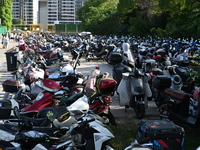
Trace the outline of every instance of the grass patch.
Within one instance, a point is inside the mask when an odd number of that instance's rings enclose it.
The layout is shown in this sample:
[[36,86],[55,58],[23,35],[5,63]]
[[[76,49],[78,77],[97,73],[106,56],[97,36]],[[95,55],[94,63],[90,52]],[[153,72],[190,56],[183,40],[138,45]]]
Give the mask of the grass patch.
[[[137,139],[138,125],[135,121],[129,119],[128,121],[120,122],[117,123],[117,126],[111,126],[112,131],[113,129],[113,134],[115,135],[115,139],[111,140],[111,144],[112,144],[115,150],[122,150],[131,144],[131,142]],[[184,150],[196,150],[200,145],[200,128],[196,129],[188,127],[182,126],[183,127],[185,131],[185,135]]]

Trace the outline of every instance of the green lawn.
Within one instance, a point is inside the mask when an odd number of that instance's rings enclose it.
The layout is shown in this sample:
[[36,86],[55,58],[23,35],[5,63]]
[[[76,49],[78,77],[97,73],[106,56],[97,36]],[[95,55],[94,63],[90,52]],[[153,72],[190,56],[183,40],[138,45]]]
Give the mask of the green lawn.
[[[130,144],[133,140],[137,139],[137,135],[138,129],[137,123],[134,122],[136,121],[131,121],[129,118],[129,120],[122,123],[118,123],[116,127],[115,126],[111,126],[112,129],[115,136],[115,139],[111,141],[111,143],[113,146],[115,150],[122,150],[126,147],[130,145]],[[183,126],[181,127],[183,127],[185,131],[185,135],[184,150],[196,150],[200,145],[200,127],[199,129],[195,129]]]

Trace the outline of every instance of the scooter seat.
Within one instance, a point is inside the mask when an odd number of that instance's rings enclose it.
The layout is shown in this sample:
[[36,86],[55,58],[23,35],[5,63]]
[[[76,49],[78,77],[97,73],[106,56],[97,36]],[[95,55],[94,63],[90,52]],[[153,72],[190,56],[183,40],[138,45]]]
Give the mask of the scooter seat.
[[171,88],[166,88],[165,91],[165,93],[177,99],[182,100],[189,100],[190,99],[190,95],[187,93],[177,90],[175,90]]
[[73,103],[79,98],[83,96],[84,95],[81,91],[81,93],[77,93],[71,96],[66,100],[65,104],[68,106],[69,106]]

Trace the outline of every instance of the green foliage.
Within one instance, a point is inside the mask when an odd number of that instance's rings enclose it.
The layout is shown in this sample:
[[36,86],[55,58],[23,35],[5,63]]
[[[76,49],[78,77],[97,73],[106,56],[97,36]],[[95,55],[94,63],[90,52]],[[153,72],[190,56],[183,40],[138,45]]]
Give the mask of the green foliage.
[[12,24],[26,24],[26,22],[24,20],[20,19],[12,19]]
[[86,2],[85,5],[78,10],[77,11],[77,15],[84,25],[86,30],[93,32],[91,33],[100,34],[109,33],[114,30],[113,29],[111,25],[115,22],[116,18],[113,18],[113,14],[115,14],[117,6],[118,0],[90,0]]
[[119,0],[119,2],[117,6],[118,11],[122,14],[127,14],[131,13],[134,9],[136,9],[137,6],[135,5],[137,4],[136,1],[137,0]]
[[155,36],[162,37],[166,37],[165,30],[164,30],[160,28],[151,28],[150,32],[152,36],[153,37],[157,37]]
[[[115,150],[120,150],[124,149],[131,144],[131,142],[137,139],[138,137],[137,132],[138,134],[138,127],[136,122],[132,120],[128,119],[127,120],[122,123],[123,122],[121,122],[117,124],[117,127],[113,126],[111,126],[112,129],[115,136],[115,139],[111,140],[111,144],[112,144]],[[199,144],[200,132],[200,128],[192,128],[182,125],[176,124],[183,127],[185,131],[184,142],[184,149],[187,150],[193,150],[198,149],[196,148],[200,146]],[[149,117],[151,118],[150,115]],[[146,119],[148,119],[147,117]]]
[[88,0],[84,6],[80,8],[77,12],[79,18],[87,29],[91,31],[95,34],[110,34],[110,33],[123,35],[124,34],[136,35],[145,36],[149,35],[156,36],[169,36],[173,38],[182,37],[190,37],[199,38],[200,28],[200,1],[196,0],[140,0]]
[[7,26],[8,29],[11,29],[12,21],[12,1],[14,0],[0,0],[0,14],[1,22],[3,26]]

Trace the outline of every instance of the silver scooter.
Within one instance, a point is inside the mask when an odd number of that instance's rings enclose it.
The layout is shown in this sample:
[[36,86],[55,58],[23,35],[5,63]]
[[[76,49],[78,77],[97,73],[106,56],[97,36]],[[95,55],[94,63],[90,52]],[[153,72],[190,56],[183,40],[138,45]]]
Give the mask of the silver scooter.
[[[147,108],[145,102],[146,93],[145,90],[144,85],[148,86],[148,84],[144,84],[145,79],[144,81],[145,74],[135,67],[131,68],[127,66],[123,69],[122,78],[117,89],[117,92],[119,96],[120,100],[120,106],[125,106],[125,110],[130,107],[134,109],[136,117],[139,119],[141,119],[144,117],[146,108]],[[147,104],[147,101],[146,102]]]

